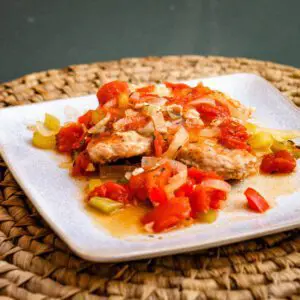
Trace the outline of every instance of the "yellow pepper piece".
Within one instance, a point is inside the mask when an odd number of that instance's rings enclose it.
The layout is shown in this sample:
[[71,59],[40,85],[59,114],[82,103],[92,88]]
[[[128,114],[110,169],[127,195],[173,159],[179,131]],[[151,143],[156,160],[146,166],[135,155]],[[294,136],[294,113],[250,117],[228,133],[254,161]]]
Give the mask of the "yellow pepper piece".
[[257,126],[255,124],[251,123],[247,123],[245,126],[248,132],[248,133],[252,134],[256,133],[257,130]]
[[60,123],[59,119],[54,116],[50,114],[46,113],[45,116],[44,124],[47,129],[54,131],[57,133],[59,131],[60,127]]
[[269,150],[271,147],[274,141],[273,137],[270,133],[262,132],[258,132],[251,136],[248,142],[252,148],[252,149],[257,150]]
[[197,219],[201,222],[208,223],[212,223],[217,220],[218,212],[215,210],[211,209],[206,213],[202,213],[198,214]]
[[33,133],[33,137],[32,142],[35,147],[43,149],[55,149],[56,145],[56,139],[55,135],[45,136],[43,136],[40,132],[36,131]]
[[108,198],[102,197],[93,197],[89,199],[88,204],[93,207],[97,209],[106,214],[110,214],[115,211],[123,207],[123,204],[119,202],[112,200]]
[[92,122],[93,124],[97,124],[101,119],[103,119],[104,116],[105,115],[97,110],[93,110],[92,113]]
[[99,179],[90,179],[88,183],[88,188],[89,192],[93,191],[96,187],[100,186],[103,182]]

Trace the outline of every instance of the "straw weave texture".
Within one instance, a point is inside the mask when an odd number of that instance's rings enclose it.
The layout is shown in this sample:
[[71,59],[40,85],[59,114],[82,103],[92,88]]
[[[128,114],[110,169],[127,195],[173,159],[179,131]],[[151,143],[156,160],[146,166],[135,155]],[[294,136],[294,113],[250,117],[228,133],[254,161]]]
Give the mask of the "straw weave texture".
[[[43,221],[14,180],[6,165],[0,157],[0,300],[9,299],[30,299],[34,300],[51,299],[117,299],[164,299],[181,300],[227,299],[240,300],[263,299],[300,299],[300,232],[296,230],[206,251],[191,255],[180,255],[128,263],[110,264],[96,264],[77,258]],[[167,57],[133,58],[114,61],[72,66],[59,70],[52,70],[31,74],[10,82],[0,85],[0,107],[12,106],[95,93],[98,87],[105,82],[116,79],[139,83],[182,80],[224,74],[241,72],[256,73],[266,78],[296,104],[300,106],[300,70],[292,67],[272,63],[240,58],[189,56],[171,56]]]

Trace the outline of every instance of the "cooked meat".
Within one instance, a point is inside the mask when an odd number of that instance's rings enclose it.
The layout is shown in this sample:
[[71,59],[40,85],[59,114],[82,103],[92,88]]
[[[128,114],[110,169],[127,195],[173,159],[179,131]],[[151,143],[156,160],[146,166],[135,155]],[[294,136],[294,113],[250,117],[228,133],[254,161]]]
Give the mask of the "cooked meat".
[[91,159],[93,162],[102,164],[114,161],[121,158],[126,158],[148,154],[151,150],[152,138],[144,137],[134,131],[130,131],[124,132],[115,133],[108,137],[97,139],[89,143],[87,149]]
[[257,158],[246,150],[233,149],[229,149],[219,144],[213,143],[212,141],[206,140],[199,143],[192,143],[182,148],[176,159],[190,166],[194,166],[206,171],[214,171],[225,178],[226,180],[231,179],[242,179],[257,172]]

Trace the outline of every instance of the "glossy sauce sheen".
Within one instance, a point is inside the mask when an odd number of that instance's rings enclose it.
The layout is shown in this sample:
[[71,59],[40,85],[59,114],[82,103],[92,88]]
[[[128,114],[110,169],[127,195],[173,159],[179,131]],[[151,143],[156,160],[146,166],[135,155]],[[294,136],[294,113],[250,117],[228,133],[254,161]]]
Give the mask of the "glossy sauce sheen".
[[[249,187],[254,188],[266,198],[272,209],[276,204],[276,197],[293,193],[298,189],[297,180],[299,183],[299,174],[283,175],[263,175],[259,174],[246,179],[244,181],[233,183],[231,192],[222,210],[223,212],[227,213],[232,220],[240,220],[251,218],[251,215],[240,217],[234,214],[238,212],[247,212],[247,201],[243,193]],[[147,234],[140,223],[140,218],[147,213],[147,209],[144,207],[140,207],[130,206],[111,215],[105,215],[97,211],[97,210],[86,205],[86,209],[96,223],[107,231],[111,235],[118,238],[139,234]]]

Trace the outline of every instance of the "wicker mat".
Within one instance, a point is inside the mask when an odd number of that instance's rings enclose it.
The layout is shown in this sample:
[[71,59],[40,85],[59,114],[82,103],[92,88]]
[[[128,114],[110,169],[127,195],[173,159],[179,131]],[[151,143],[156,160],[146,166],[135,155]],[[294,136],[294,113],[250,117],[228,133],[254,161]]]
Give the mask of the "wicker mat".
[[[206,251],[192,255],[180,255],[128,263],[110,264],[96,264],[85,261],[74,255],[43,221],[14,180],[4,162],[0,160],[0,299],[103,299],[109,297],[116,299],[233,299],[237,300],[258,299],[300,299],[300,232],[296,230]],[[272,63],[239,58],[188,56],[174,56],[159,58],[138,58],[84,65],[71,66],[61,70],[53,70],[27,75],[19,79],[0,85],[0,107],[38,102],[54,99],[72,97],[96,92],[97,88],[104,82],[115,79],[127,80],[136,83],[181,80],[228,73],[249,72],[262,75],[299,106],[300,104],[300,70],[295,68]]]

